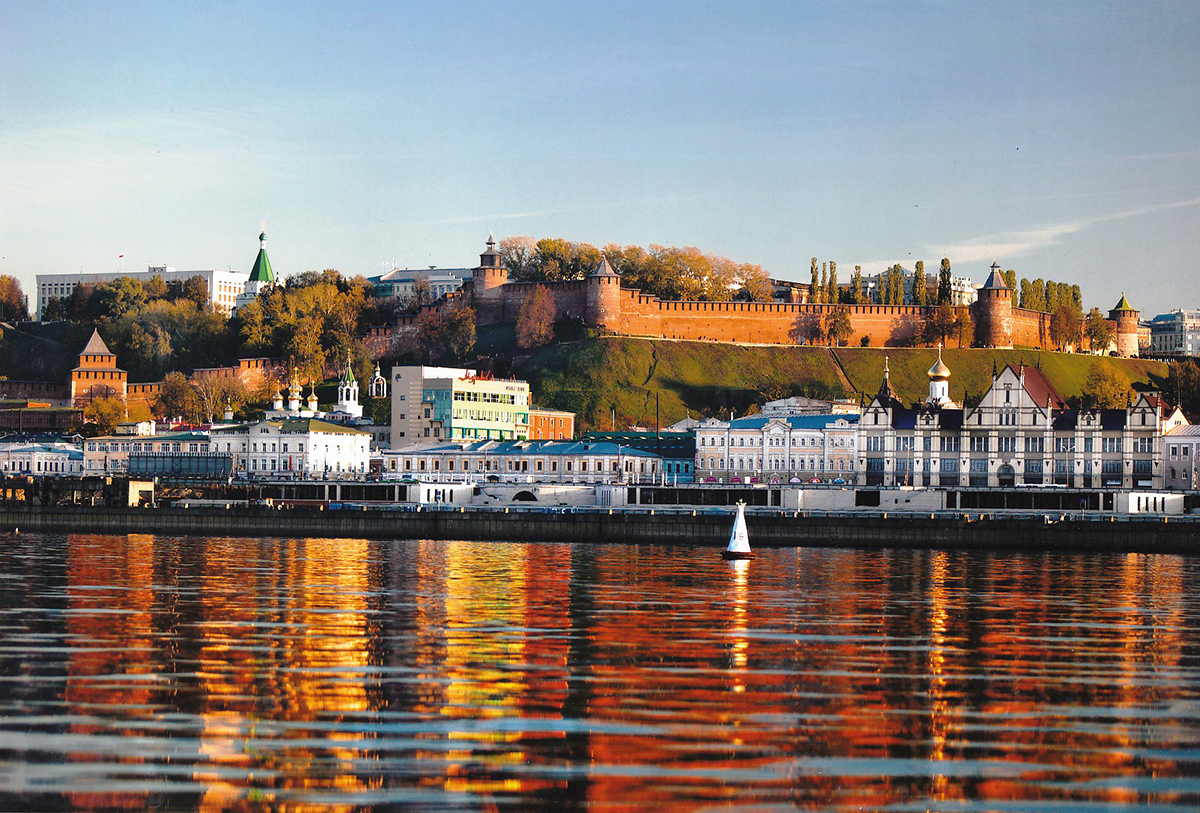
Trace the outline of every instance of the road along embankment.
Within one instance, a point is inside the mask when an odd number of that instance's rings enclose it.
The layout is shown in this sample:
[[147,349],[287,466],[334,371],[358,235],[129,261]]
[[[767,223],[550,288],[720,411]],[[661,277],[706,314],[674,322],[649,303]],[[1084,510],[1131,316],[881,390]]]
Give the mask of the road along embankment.
[[[730,531],[733,513],[722,510],[658,509],[582,509],[324,510],[251,508],[173,508],[131,509],[88,507],[5,507],[0,510],[0,533],[25,532],[178,535],[244,537],[447,539],[488,541],[559,542],[724,546]],[[763,511],[746,512],[751,544],[756,547],[822,546],[872,548],[951,548],[1005,550],[1047,550],[1200,553],[1200,517],[1131,517],[1097,514],[1059,514],[1047,515],[963,512],[907,513],[862,511],[846,512]]]

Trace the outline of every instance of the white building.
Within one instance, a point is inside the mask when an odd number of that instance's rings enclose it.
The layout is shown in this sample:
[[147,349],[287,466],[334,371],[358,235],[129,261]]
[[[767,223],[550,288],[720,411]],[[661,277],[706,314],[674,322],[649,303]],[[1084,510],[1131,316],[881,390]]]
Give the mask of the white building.
[[1193,490],[1200,489],[1200,425],[1180,425],[1172,428],[1162,436],[1161,454],[1164,468],[1163,487],[1168,490]]
[[227,453],[234,455],[234,470],[256,476],[320,477],[368,473],[370,434],[357,428],[318,419],[297,418],[269,419],[248,425],[214,426],[210,434],[210,450],[214,453]]
[[394,268],[384,274],[368,278],[373,287],[373,292],[376,297],[397,299],[402,301],[410,299],[420,287],[426,288],[430,303],[462,288],[465,281],[473,278],[474,269],[466,268],[439,268],[431,266],[427,269],[404,269]]
[[82,450],[77,444],[57,443],[35,443],[5,442],[0,444],[0,473],[37,476],[52,475],[82,475],[84,471],[84,455]]
[[433,443],[382,452],[384,477],[439,482],[473,481],[510,482],[605,483],[613,482],[652,483],[662,474],[662,458],[656,454],[609,442],[565,441],[482,441],[470,443]]
[[165,282],[182,282],[196,276],[204,278],[208,288],[209,297],[215,309],[227,314],[233,309],[237,296],[244,291],[248,278],[247,272],[228,270],[204,270],[180,271],[170,266],[149,266],[146,272],[83,273],[67,274],[41,274],[36,277],[36,304],[38,321],[42,320],[48,303],[52,299],[69,297],[81,285],[93,285],[111,282],[121,277],[129,277],[145,283],[158,276]]
[[853,481],[855,472],[858,414],[824,414],[775,417],[761,415],[726,421],[708,419],[696,428],[695,482],[806,482],[813,479],[825,481]]

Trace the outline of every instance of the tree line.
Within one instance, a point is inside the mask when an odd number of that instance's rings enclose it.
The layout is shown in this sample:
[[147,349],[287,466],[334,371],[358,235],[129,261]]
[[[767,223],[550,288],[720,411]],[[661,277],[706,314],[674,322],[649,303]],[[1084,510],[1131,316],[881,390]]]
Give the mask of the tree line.
[[555,238],[534,239],[531,235],[503,238],[496,246],[502,262],[514,282],[557,282],[582,279],[595,270],[605,256],[613,272],[620,276],[623,287],[639,290],[666,300],[693,300],[728,301],[741,298],[753,301],[771,301],[773,293],[771,281],[761,266],[737,262],[722,256],[704,252],[693,246],[671,247],[652,244],[647,248],[607,244],[602,251],[590,244]]

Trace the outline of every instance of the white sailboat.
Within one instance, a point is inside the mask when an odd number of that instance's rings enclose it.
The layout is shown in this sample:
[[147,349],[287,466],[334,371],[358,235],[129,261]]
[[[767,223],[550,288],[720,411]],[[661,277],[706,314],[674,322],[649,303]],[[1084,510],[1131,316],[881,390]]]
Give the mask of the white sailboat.
[[744,502],[739,501],[737,507],[737,513],[727,549],[722,552],[723,559],[749,559],[755,555],[750,548],[746,523],[744,513]]

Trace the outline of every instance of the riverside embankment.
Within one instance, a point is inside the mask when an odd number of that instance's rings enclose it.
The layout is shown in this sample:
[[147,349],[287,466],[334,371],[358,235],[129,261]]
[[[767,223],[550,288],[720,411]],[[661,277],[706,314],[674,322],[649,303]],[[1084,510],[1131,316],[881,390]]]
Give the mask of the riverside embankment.
[[[0,510],[0,533],[21,532],[188,535],[239,537],[450,539],[489,541],[579,541],[604,543],[720,546],[727,540],[733,513],[718,509],[574,509],[458,508],[447,510],[331,510],[253,508],[135,508],[6,506]],[[880,548],[951,548],[1013,550],[1115,551],[1186,554],[1200,551],[1200,517],[1134,517],[1086,513],[1042,515],[995,512],[805,512],[762,510],[746,512],[752,545],[760,547],[817,546]]]

